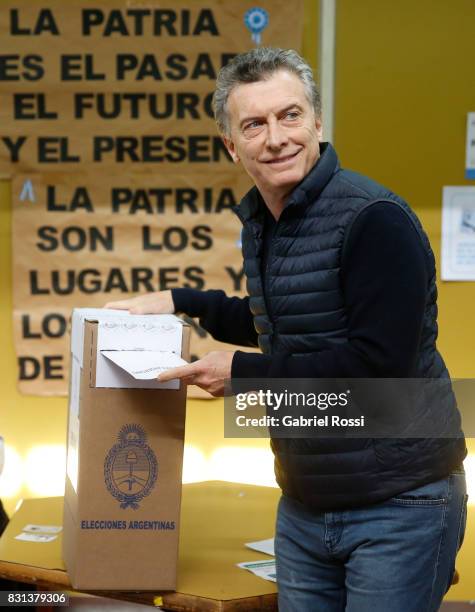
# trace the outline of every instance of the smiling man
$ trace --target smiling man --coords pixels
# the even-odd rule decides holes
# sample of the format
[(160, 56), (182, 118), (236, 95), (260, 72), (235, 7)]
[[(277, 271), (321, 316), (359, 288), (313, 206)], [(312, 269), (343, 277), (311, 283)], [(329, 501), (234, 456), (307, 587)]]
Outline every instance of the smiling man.
[[(401, 378), (448, 379), (448, 372), (437, 348), (435, 261), (429, 242), (415, 214), (400, 197), (368, 178), (340, 167), (334, 148), (322, 140), (319, 94), (309, 65), (293, 50), (258, 48), (238, 56), (220, 71), (214, 99), (216, 123), (233, 160), (242, 165), (256, 184), (235, 209), (243, 224), (243, 252), (248, 298), (227, 297), (222, 291), (171, 290), (107, 304), (137, 313), (183, 313), (200, 318), (201, 324), (218, 340), (246, 346), (258, 346), (261, 352), (216, 351), (193, 363), (160, 375), (160, 381), (178, 377), (221, 396), (226, 378)], [(442, 433), (457, 431), (459, 435), (434, 438), (377, 439), (272, 439), (276, 477), (283, 491), (278, 511), (275, 543), (280, 611), (420, 612), (437, 610), (453, 576), (455, 558), (465, 530), (466, 494), (462, 462), (466, 452), (457, 409), (450, 393), (437, 404)]]
[(271, 79), (241, 85), (230, 92), (227, 105), (229, 117), (232, 117), (232, 126), (227, 128), (223, 125), (224, 142), (235, 163), (241, 162), (247, 172), (253, 179), (260, 194), (273, 216), (278, 219), (289, 195), (296, 185), (300, 183), (313, 167), (320, 155), (319, 146), (322, 136), (320, 119), (316, 117), (311, 101), (307, 99), (303, 82), (294, 74), (282, 70), (275, 73)]

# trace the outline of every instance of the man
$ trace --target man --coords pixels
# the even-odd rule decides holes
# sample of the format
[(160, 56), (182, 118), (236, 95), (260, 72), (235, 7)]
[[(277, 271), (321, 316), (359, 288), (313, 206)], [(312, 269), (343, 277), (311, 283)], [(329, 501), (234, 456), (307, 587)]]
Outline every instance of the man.
[[(413, 212), (401, 198), (366, 177), (340, 168), (334, 148), (322, 140), (319, 96), (310, 67), (292, 50), (258, 48), (237, 57), (219, 73), (214, 100), (216, 122), (232, 159), (242, 164), (256, 185), (244, 198), (236, 211), (243, 223), (243, 255), (249, 298), (228, 298), (223, 292), (182, 289), (151, 294), (106, 305), (139, 313), (182, 312), (199, 317), (202, 325), (218, 340), (259, 347), (263, 353), (215, 351), (196, 362), (160, 375), (160, 381), (178, 377), (220, 396), (225, 378), (448, 378), (448, 373), (435, 344), (437, 336), (435, 266), (429, 242)], [(280, 611), (437, 611), (453, 576), (455, 557), (464, 534), (466, 498), (462, 461), (467, 452), (461, 431), (459, 437), (388, 439), (272, 439), (276, 476), (283, 492), (278, 511), (275, 546)], [(438, 403), (442, 432), (458, 429), (458, 413), (449, 394)]]

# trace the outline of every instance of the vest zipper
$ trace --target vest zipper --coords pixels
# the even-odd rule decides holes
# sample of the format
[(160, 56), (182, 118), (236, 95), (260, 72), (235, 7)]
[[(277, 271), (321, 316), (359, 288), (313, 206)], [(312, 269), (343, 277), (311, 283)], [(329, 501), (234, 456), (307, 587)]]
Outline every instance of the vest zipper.
[[(263, 299), (265, 306), (267, 315), (271, 324), (271, 333), (269, 333), (269, 346), (271, 350), (274, 337), (274, 323), (275, 323), (272, 311), (271, 304), (269, 297), (270, 288), (269, 275), (269, 265), (273, 251), (273, 247), (272, 243), (276, 233), (280, 219), (285, 211), (284, 210), (279, 218), (273, 226), (269, 240), (269, 247), (267, 255), (267, 259), (265, 269), (265, 279), (261, 279), (263, 295)], [(237, 206), (232, 208), (233, 211), (240, 220), (243, 226), (248, 228), (254, 240), (255, 251), (255, 255), (257, 258), (259, 254), (258, 245), (258, 239), (256, 229), (256, 227), (246, 219), (244, 217)]]
[(279, 218), (275, 223), (272, 228), (268, 243), (269, 246), (267, 255), (267, 259), (265, 269), (265, 280), (263, 288), (263, 295), (268, 317), (272, 327), (272, 331), (269, 335), (269, 343), (271, 350), (273, 343), (275, 334), (275, 319), (272, 311), (270, 295), (270, 276), (269, 271), (273, 253), (273, 243), (277, 233), (282, 216), (285, 214), (286, 209), (284, 208)]
[(277, 228), (278, 220), (272, 228), (268, 243), (269, 246), (267, 254), (267, 259), (265, 267), (265, 277), (263, 285), (263, 295), (264, 301), (269, 319), (272, 325), (272, 332), (269, 339), (270, 344), (272, 347), (272, 343), (274, 334), (274, 323), (275, 323), (272, 310), (270, 296), (270, 265), (273, 252), (273, 242)]

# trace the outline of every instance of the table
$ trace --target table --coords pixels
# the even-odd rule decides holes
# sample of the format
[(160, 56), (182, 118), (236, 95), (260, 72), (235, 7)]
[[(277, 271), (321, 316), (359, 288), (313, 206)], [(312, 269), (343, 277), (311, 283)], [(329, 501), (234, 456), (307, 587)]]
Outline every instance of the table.
[[(215, 481), (183, 485), (177, 592), (156, 593), (148, 592), (96, 592), (97, 595), (163, 607), (164, 609), (185, 612), (229, 612), (259, 610), (277, 611), (276, 585), (237, 567), (235, 563), (270, 558), (265, 555), (245, 548), (243, 543), (273, 537), (277, 502), (281, 491), (273, 488)], [(50, 543), (39, 543), (20, 542), (14, 538), (27, 523), (62, 525), (63, 497), (25, 500), (10, 522), (0, 541), (0, 578), (35, 584), (41, 590), (72, 590), (61, 557), (61, 537)]]

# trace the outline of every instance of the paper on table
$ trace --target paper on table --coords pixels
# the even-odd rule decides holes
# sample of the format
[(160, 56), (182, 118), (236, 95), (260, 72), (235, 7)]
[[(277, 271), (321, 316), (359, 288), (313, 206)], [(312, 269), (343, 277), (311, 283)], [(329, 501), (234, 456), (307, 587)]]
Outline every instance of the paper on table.
[(62, 526), (48, 525), (27, 524), (23, 529), (24, 532), (36, 533), (47, 534), (56, 534), (62, 531)]
[(276, 565), (275, 560), (271, 560), (267, 561), (258, 561), (246, 562), (238, 563), (237, 566), (241, 568), (252, 572), (257, 576), (269, 581), (276, 582)]
[(100, 353), (106, 357), (138, 380), (147, 380), (156, 379), (159, 374), (172, 368), (187, 364), (187, 362), (175, 353), (167, 351), (129, 350), (102, 350)]
[(15, 536), (15, 539), (23, 541), (41, 543), (47, 543), (55, 540), (59, 536), (49, 534), (29, 533), (25, 533), (25, 532)]
[(274, 538), (270, 538), (268, 539), (249, 543), (245, 543), (245, 546), (253, 550), (267, 554), (275, 557), (274, 544)]

